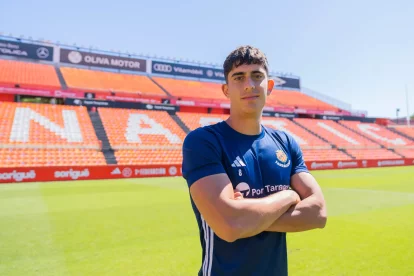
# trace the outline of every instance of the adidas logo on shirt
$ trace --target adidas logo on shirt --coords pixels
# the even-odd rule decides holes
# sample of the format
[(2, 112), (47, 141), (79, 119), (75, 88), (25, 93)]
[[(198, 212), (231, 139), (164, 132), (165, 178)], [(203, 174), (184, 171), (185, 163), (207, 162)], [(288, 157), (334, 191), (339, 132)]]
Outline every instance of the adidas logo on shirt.
[(235, 160), (233, 162), (231, 166), (234, 167), (245, 167), (246, 165), (241, 159), (238, 155)]

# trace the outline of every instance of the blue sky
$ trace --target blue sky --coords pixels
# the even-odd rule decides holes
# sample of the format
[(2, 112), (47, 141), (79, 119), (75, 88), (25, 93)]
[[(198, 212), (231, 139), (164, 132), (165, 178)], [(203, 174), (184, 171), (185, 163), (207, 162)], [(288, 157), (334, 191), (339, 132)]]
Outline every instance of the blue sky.
[(367, 110), (369, 116), (394, 117), (397, 106), (401, 109), (400, 116), (406, 116), (405, 84), (409, 92), (410, 113), (414, 112), (414, 1), (406, 0), (384, 1), (363, 0), (332, 1), (324, 0), (300, 1), (244, 1), (215, 1), (133, 1), (129, 0), (107, 1), (30, 1), (26, 0), (14, 1), (0, 0), (0, 33), (44, 39), (86, 46), (92, 45), (104, 50), (117, 50), (217, 63), (221, 64), (228, 53), (239, 45), (250, 44), (260, 48), (267, 54), (272, 71), (290, 72), (301, 77), (302, 85), (350, 104), (355, 109)]

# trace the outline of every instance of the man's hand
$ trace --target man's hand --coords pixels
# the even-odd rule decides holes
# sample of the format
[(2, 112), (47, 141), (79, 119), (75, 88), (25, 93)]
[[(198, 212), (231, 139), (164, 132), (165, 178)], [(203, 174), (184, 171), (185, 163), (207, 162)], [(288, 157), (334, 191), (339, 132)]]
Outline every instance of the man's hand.
[(296, 174), (292, 178), (291, 186), (300, 196), (302, 200), (295, 205), (293, 205), (268, 228), (267, 231), (280, 232), (300, 232), (325, 227), (327, 219), (327, 213), (325, 200), (321, 189), (315, 178), (309, 173), (304, 172)]

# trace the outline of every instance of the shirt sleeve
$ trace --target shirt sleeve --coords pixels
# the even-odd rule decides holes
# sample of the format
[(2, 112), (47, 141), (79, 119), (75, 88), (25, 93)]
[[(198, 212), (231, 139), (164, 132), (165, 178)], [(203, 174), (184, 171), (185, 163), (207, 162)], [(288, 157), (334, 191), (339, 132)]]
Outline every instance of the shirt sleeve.
[(292, 161), (292, 165), (291, 176), (298, 173), (303, 172), (309, 172), (304, 160), (302, 151), (299, 145), (295, 139), (290, 135), (286, 134), (288, 138), (291, 156)]
[(184, 141), (182, 151), (183, 156), (182, 167), (182, 172), (183, 176), (186, 180), (189, 188), (195, 182), (200, 179), (207, 176), (222, 173), (226, 173), (221, 161), (222, 157), (221, 147), (217, 141), (217, 139), (214, 134), (202, 128), (189, 132)]

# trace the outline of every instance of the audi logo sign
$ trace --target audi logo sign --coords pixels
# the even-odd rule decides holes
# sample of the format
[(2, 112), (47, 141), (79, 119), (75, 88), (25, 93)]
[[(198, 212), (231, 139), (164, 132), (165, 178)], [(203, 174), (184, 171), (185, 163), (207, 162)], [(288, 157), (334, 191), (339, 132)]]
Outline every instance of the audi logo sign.
[(153, 64), (153, 70), (159, 72), (164, 72), (168, 73), (172, 72), (173, 69), (171, 65), (165, 64), (164, 64), (157, 63)]
[(151, 69), (152, 73), (167, 75), (181, 76), (186, 77), (195, 77), (200, 78), (211, 79), (224, 80), (224, 73), (222, 69), (209, 68), (200, 66), (192, 65), (177, 63), (173, 63), (157, 61), (152, 61)]

